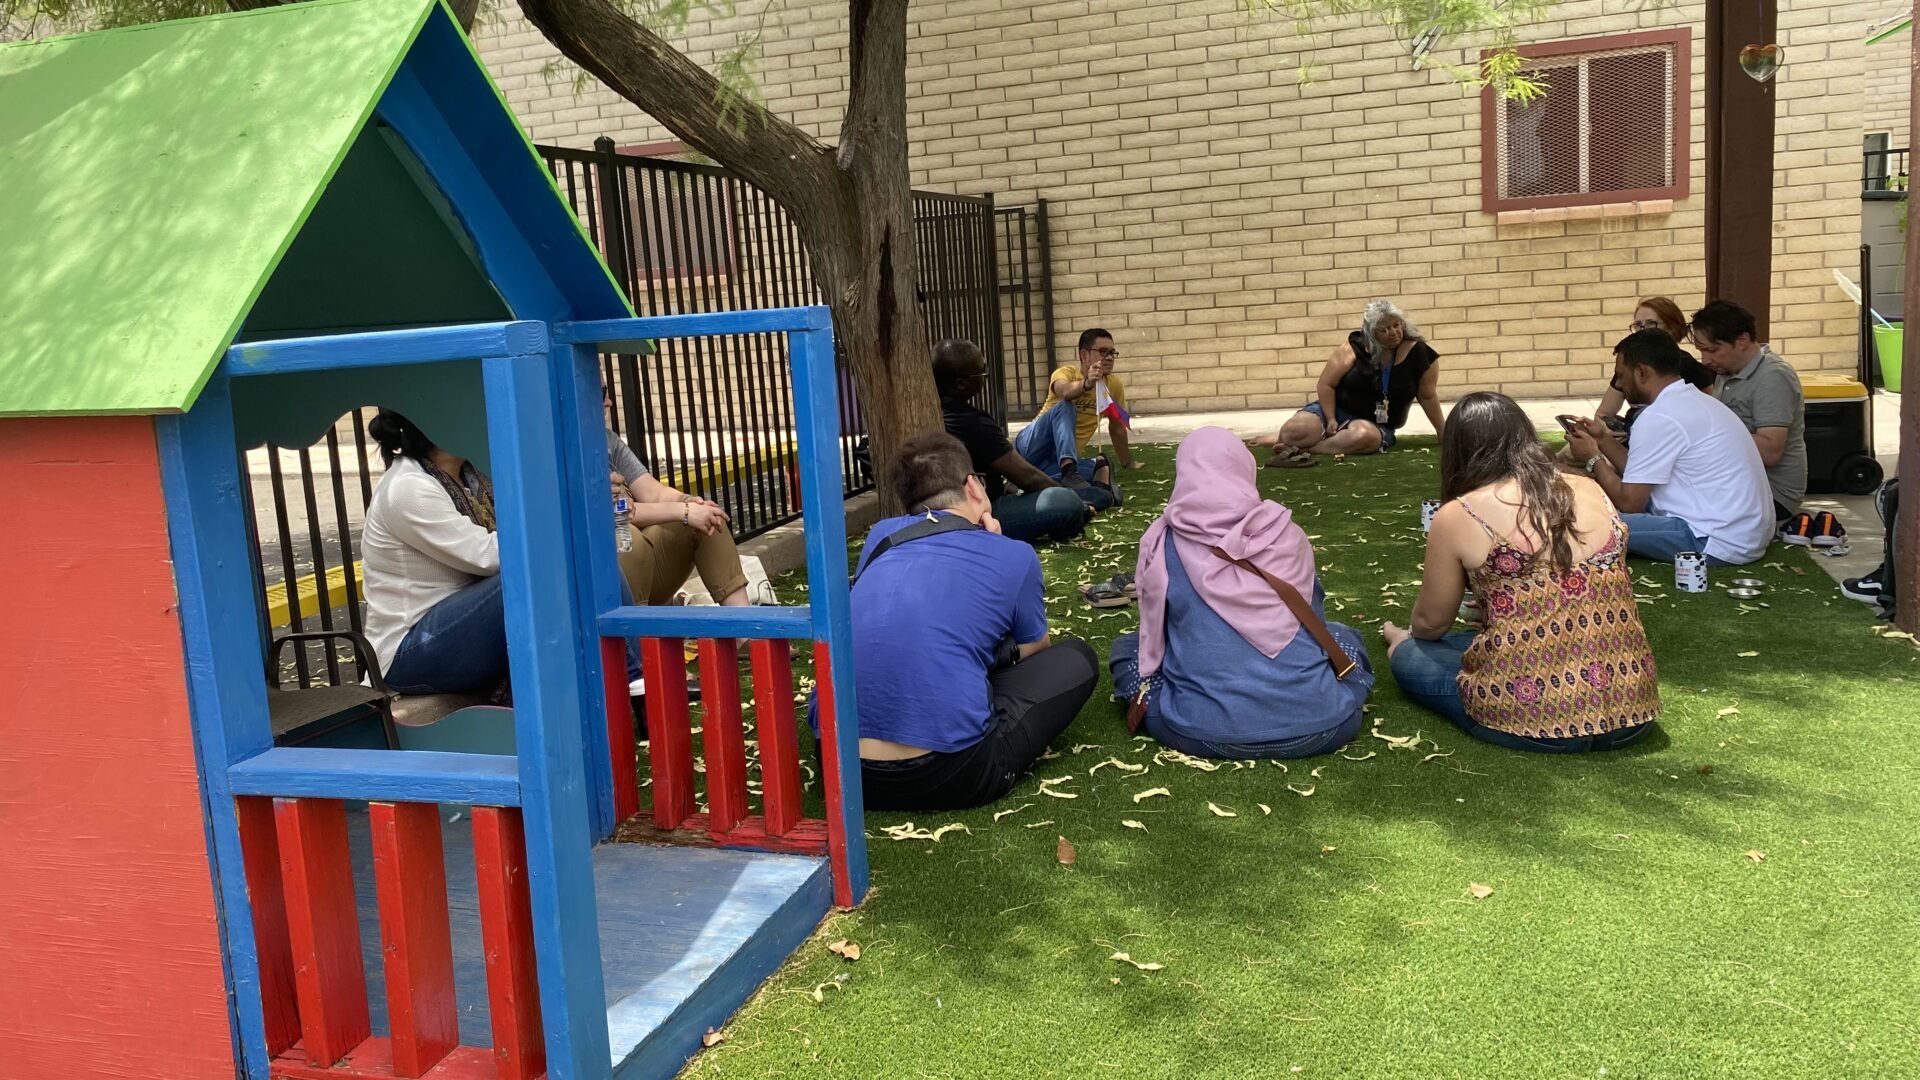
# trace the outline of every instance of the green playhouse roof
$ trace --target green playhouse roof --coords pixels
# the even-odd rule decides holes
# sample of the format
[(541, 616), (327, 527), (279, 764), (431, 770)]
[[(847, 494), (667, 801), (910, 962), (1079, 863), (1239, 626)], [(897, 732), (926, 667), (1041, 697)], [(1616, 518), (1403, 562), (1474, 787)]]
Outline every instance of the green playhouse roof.
[[(0, 415), (164, 413), (189, 408), (347, 155), (428, 19), (441, 11), (439, 0), (315, 0), (303, 4), (0, 46), (0, 244), (8, 256), (0, 281)], [(598, 261), (581, 235), (582, 258)]]

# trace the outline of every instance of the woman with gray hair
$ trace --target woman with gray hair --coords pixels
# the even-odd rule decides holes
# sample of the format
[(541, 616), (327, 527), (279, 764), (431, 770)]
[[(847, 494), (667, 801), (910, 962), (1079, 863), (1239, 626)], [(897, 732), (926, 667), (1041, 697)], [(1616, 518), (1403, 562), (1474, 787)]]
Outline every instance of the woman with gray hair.
[(1314, 454), (1370, 454), (1392, 447), (1396, 429), (1405, 423), (1411, 403), (1417, 398), (1437, 433), (1444, 427), (1437, 393), (1439, 357), (1409, 318), (1391, 301), (1377, 298), (1365, 307), (1361, 328), (1349, 334), (1347, 341), (1334, 350), (1318, 378), (1316, 397), (1282, 426), (1276, 437), (1255, 439), (1255, 444), (1274, 448), (1267, 467), (1296, 468), (1316, 465)]

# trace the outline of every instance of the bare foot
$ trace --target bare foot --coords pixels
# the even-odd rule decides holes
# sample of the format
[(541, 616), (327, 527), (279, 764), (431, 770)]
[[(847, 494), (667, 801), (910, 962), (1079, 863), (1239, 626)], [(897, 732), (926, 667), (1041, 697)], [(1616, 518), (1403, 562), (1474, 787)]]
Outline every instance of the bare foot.
[(1259, 435), (1247, 440), (1247, 444), (1251, 449), (1269, 448), (1278, 444), (1279, 440), (1277, 435)]
[(1382, 624), (1382, 634), (1387, 643), (1389, 657), (1398, 646), (1410, 637), (1410, 632), (1390, 621)]

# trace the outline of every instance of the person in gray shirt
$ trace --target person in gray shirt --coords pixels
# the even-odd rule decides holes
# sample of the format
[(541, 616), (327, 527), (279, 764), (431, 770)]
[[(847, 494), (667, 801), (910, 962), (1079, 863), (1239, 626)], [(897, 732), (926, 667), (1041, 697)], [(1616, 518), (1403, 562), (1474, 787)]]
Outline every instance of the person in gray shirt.
[(1803, 390), (1796, 370), (1766, 344), (1757, 342), (1755, 317), (1741, 306), (1725, 300), (1713, 300), (1693, 315), (1690, 337), (1703, 365), (1715, 373), (1714, 396), (1730, 409), (1750, 431), (1766, 469), (1777, 523), (1795, 515), (1807, 490), (1808, 474)]
[[(712, 596), (723, 606), (749, 605), (748, 583), (725, 511), (712, 500), (683, 492), (656, 478), (625, 441), (609, 428), (606, 434), (612, 483), (630, 492), (631, 548), (618, 553), (619, 567), (638, 605), (666, 605), (695, 569)], [(612, 400), (603, 386), (603, 404), (610, 408)]]

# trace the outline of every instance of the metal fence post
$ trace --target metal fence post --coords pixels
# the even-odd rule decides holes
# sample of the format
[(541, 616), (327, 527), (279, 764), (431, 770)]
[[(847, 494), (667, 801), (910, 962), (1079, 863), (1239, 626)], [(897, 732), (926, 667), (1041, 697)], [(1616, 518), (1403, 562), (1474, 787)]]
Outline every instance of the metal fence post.
[(1053, 359), (1056, 339), (1055, 317), (1051, 273), (1051, 246), (1047, 198), (1037, 198), (1036, 231), (1038, 246), (1038, 259), (1040, 267), (1045, 351), (1042, 372), (1051, 372), (1055, 366)]

